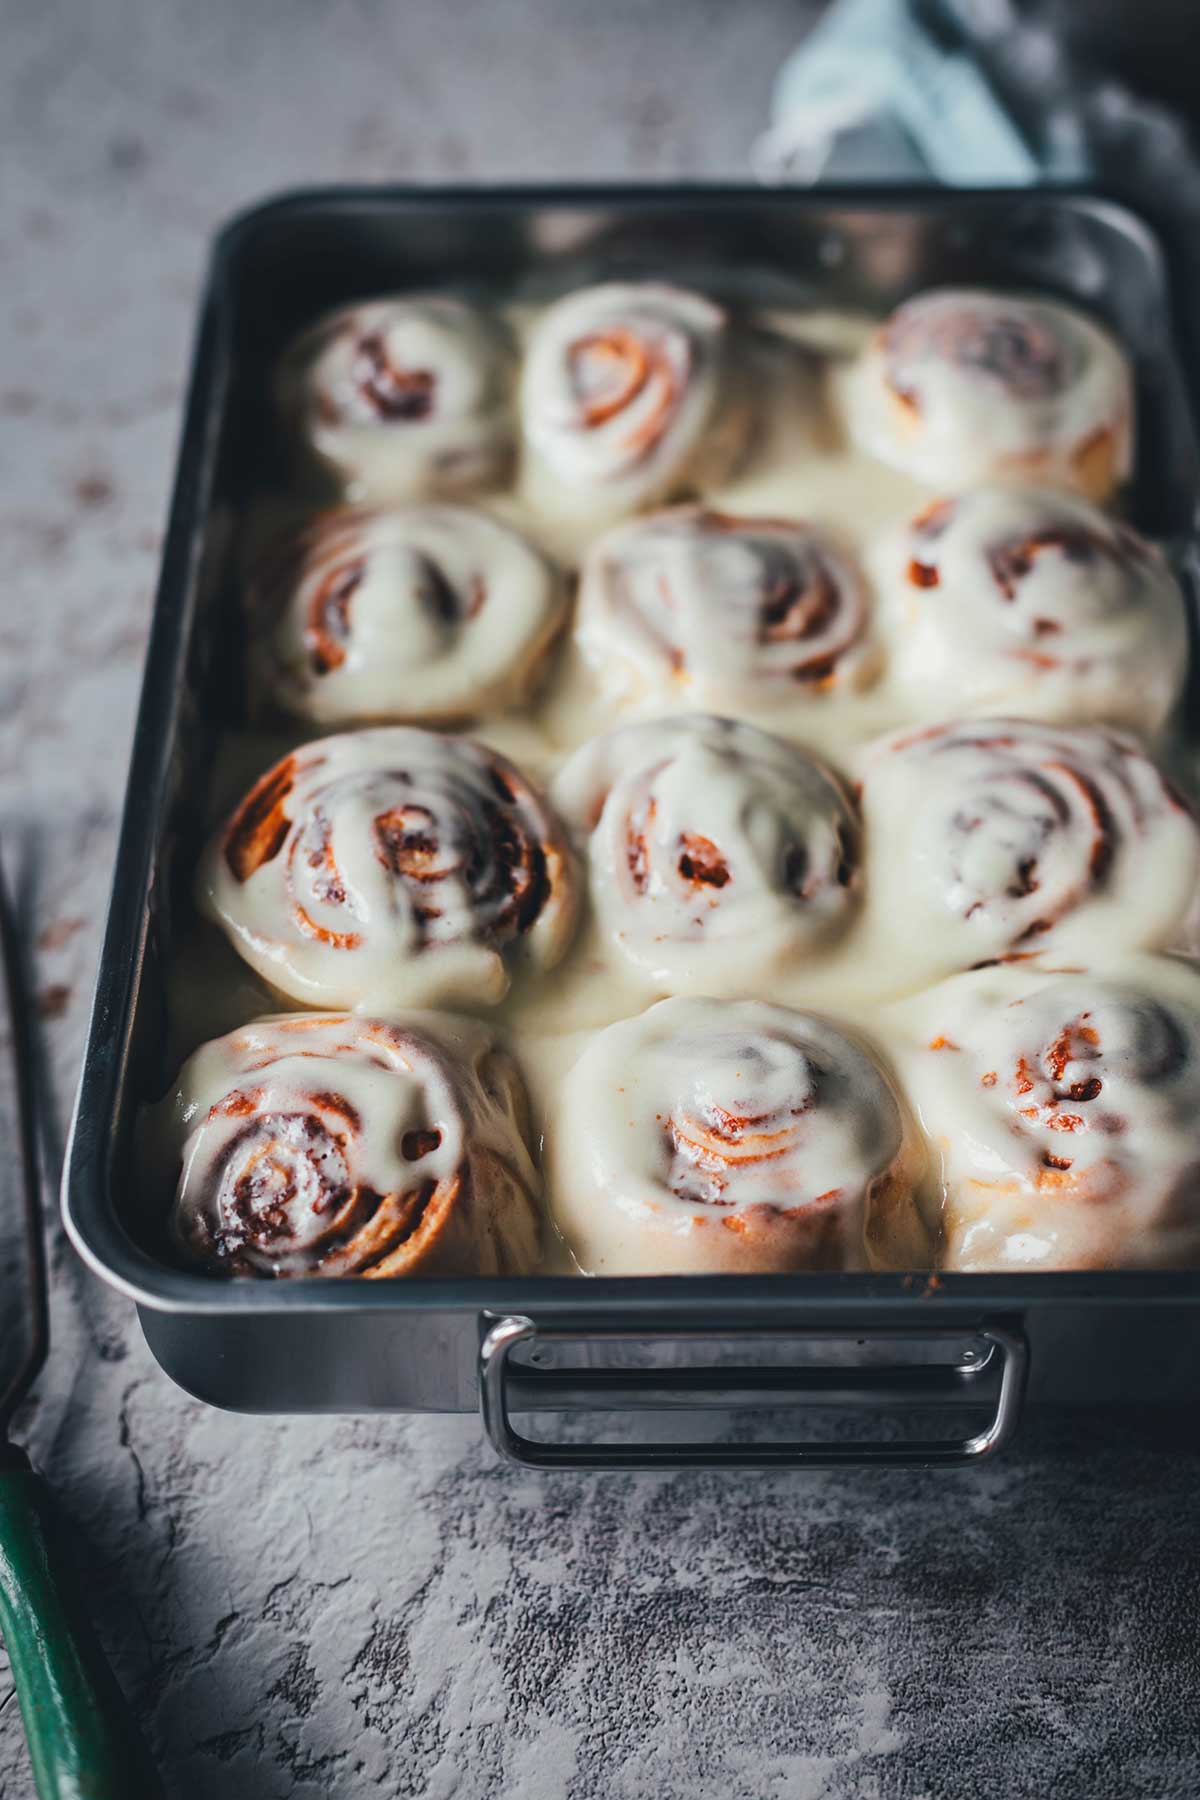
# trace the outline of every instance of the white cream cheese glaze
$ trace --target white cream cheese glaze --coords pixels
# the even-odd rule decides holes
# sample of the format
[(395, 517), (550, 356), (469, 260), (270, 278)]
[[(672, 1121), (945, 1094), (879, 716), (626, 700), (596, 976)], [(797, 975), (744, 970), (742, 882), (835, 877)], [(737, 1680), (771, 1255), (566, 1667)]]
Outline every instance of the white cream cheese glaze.
[[(1014, 303), (1004, 296), (998, 311), (935, 326), (917, 359), (939, 404), (954, 408), (961, 424), (936, 439), (950, 458), (942, 474), (917, 430), (897, 440), (894, 427), (915, 410), (892, 393), (874, 415), (892, 434), (891, 443), (848, 441), (843, 430), (880, 342), (856, 322), (738, 313), (733, 323), (720, 307), (647, 309), (644, 343), (625, 338), (620, 320), (592, 309), (575, 335), (559, 340), (559, 397), (569, 399), (574, 375), (582, 377), (573, 427), (568, 410), (559, 417), (563, 434), (543, 451), (528, 436), (514, 485), (503, 467), (513, 435), (507, 386), (514, 372), (507, 325), (496, 326), (503, 405), (466, 411), (497, 423), (500, 454), (473, 502), (498, 523), (550, 551), (567, 566), (586, 565), (580, 632), (555, 649), (553, 675), (531, 696), (522, 684), (538, 657), (515, 656), (511, 689), (501, 671), (502, 651), (493, 665), (499, 685), (471, 711), (489, 748), (510, 757), (537, 783), (549, 783), (566, 757), (575, 794), (571, 821), (594, 884), (590, 915), (549, 980), (533, 978), (556, 959), (571, 933), (574, 903), (550, 907), (544, 956), (519, 932), (489, 943), (492, 897), (485, 893), (479, 934), (450, 942), (465, 917), (473, 916), (473, 884), (496, 834), (458, 825), (437, 835), (433, 858), (413, 822), (383, 834), (402, 868), (394, 872), (400, 916), (412, 906), (412, 927), (396, 926), (387, 878), (378, 894), (372, 886), (380, 845), (373, 821), (392, 812), (390, 797), (380, 813), (371, 794), (348, 810), (367, 825), (340, 832), (333, 867), (362, 862), (371, 899), (371, 932), (343, 915), (361, 900), (349, 887), (345, 905), (337, 898), (324, 845), (325, 823), (315, 823), (296, 854), (297, 903), (324, 932), (360, 937), (361, 962), (294, 928), (293, 891), (278, 870), (274, 900), (259, 886), (248, 911), (235, 891), (231, 913), (206, 900), (205, 911), (221, 918), (233, 943), (274, 988), (307, 1005), (353, 1004), (368, 1011), (395, 1004), (453, 1004), (488, 1013), (509, 1040), (528, 1078), (536, 1126), (550, 1137), (551, 1205), (566, 1217), (577, 1189), (574, 1165), (559, 1150), (560, 1097), (565, 1086), (586, 1123), (586, 1102), (570, 1068), (578, 1054), (589, 1055), (615, 1020), (633, 1026), (648, 998), (675, 991), (829, 1014), (843, 1034), (905, 1049), (906, 1067), (910, 1036), (891, 1019), (929, 997), (885, 1005), (884, 999), (986, 956), (979, 938), (1004, 939), (996, 955), (1037, 958), (1037, 970), (1093, 963), (1105, 981), (1126, 958), (1128, 942), (1197, 946), (1195, 828), (1185, 808), (1171, 814), (1172, 795), (1144, 761), (1132, 770), (1117, 755), (1075, 767), (1042, 732), (1042, 752), (1059, 764), (1029, 783), (1008, 766), (983, 784), (990, 797), (972, 834), (976, 847), (947, 878), (936, 805), (951, 802), (950, 784), (938, 777), (925, 819), (926, 772), (866, 784), (881, 797), (870, 821), (865, 906), (860, 869), (805, 915), (805, 926), (793, 940), (786, 927), (798, 925), (770, 876), (776, 850), (795, 844), (829, 870), (828, 841), (811, 822), (849, 817), (858, 859), (856, 811), (836, 775), (822, 777), (839, 798), (827, 813), (824, 787), (758, 773), (743, 790), (744, 810), (736, 802), (739, 779), (726, 767), (714, 783), (702, 760), (682, 759), (692, 776), (669, 781), (670, 807), (658, 842), (634, 832), (638, 844), (658, 858), (655, 901), (644, 914), (613, 886), (610, 914), (595, 885), (596, 868), (606, 855), (613, 872), (620, 870), (619, 806), (607, 839), (601, 825), (611, 797), (633, 781), (641, 767), (635, 731), (611, 731), (622, 719), (643, 721), (637, 729), (657, 734), (666, 726), (659, 716), (699, 705), (743, 718), (851, 771), (857, 746), (884, 731), (917, 739), (917, 727), (936, 712), (1005, 712), (1052, 721), (1117, 718), (1150, 733), (1169, 709), (1186, 661), (1179, 634), (1179, 599), (1157, 555), (1078, 501), (1061, 498), (1064, 484), (1105, 495), (1127, 466), (1133, 414), (1127, 410), (1068, 451), (1071, 431), (1106, 388), (1128, 390), (1124, 362), (1103, 332), (1096, 335), (1116, 358), (1091, 366), (1090, 326), (1076, 339), (1073, 324), (1059, 343), (1045, 341), (1061, 329), (1054, 303)], [(736, 583), (723, 553), (733, 533), (713, 532), (722, 549), (711, 567), (699, 544), (674, 543), (671, 523), (715, 514), (811, 534), (809, 542), (835, 549), (857, 574), (867, 615), (865, 628), (826, 674), (799, 683), (782, 671), (778, 686), (803, 691), (777, 707), (767, 695), (775, 675), (755, 665), (760, 646), (786, 666), (788, 634), (816, 618), (819, 634), (837, 623), (797, 579), (795, 600), (780, 590), (763, 599), (763, 645), (741, 628), (767, 578), (739, 555)], [(391, 481), (410, 452), (421, 461), (419, 432), (405, 440), (379, 420), (352, 428), (365, 448), (366, 475), (342, 468), (340, 479), (367, 493), (372, 478)], [(282, 789), (295, 787), (294, 771), (262, 781), (236, 840), (235, 857), (246, 856), (280, 830), (285, 842), (293, 824)], [(640, 630), (627, 636), (617, 628), (617, 598), (589, 585), (604, 552), (630, 541), (637, 552), (643, 533), (652, 553), (639, 561), (630, 589)], [(796, 1248), (801, 1232), (772, 1239), (764, 1257), (795, 1256), (793, 1262), (719, 1262), (717, 1267), (810, 1266), (803, 1258), (841, 1255), (840, 1225), (807, 1232), (808, 1251)], [(688, 1141), (699, 1145), (705, 1172), (721, 1175), (722, 1159), (746, 1173), (755, 1193), (756, 1151), (735, 1119), (735, 1156), (716, 1137), (684, 1133), (677, 1148), (686, 1161)], [(224, 759), (247, 772), (225, 786), (231, 797), (293, 739), (247, 739)], [(270, 1005), (246, 971), (242, 991), (209, 1017), (205, 1036)], [(936, 503), (983, 479), (994, 485), (955, 500), (955, 525), (931, 552), (926, 524), (936, 517)], [(702, 502), (613, 532), (606, 544), (596, 544), (597, 532), (638, 511), (681, 497)], [(560, 307), (505, 314), (533, 350)], [(1062, 1239), (1081, 1267), (1109, 1251), (1107, 1214), (1102, 1234)], [(537, 857), (517, 856), (512, 907), (521, 912), (538, 883), (527, 880)], [(388, 378), (367, 356), (359, 366), (358, 399), (386, 393)], [(867, 1262), (928, 1268), (932, 1253), (927, 1243), (898, 1255), (867, 1253)], [(682, 364), (659, 352), (656, 333), (691, 329)], [(1013, 943), (1041, 919), (1032, 896), (1063, 903), (1051, 929)], [(943, 641), (932, 590), (954, 596), (955, 635)], [(989, 613), (996, 536), (1000, 536), (1002, 579), (1014, 592)], [(225, 971), (234, 958), (207, 928), (194, 933), (197, 943)], [(634, 1252), (648, 1273), (665, 1269), (652, 1229)], [(946, 895), (967, 891), (983, 903), (967, 927)], [(693, 688), (675, 682), (671, 665), (680, 651), (696, 670)], [(688, 584), (682, 607), (673, 607), (653, 584), (660, 573), (668, 589), (683, 585), (685, 567)], [(682, 835), (705, 839), (718, 853), (714, 863), (680, 846)], [(719, 835), (727, 837), (738, 859), (738, 909)], [(910, 581), (910, 564), (923, 558), (936, 572), (937, 584)], [(727, 591), (738, 626), (723, 635), (718, 595)], [(198, 1037), (198, 1014), (178, 1029), (181, 1051)], [(622, 450), (622, 429), (644, 437), (631, 458)], [(1088, 782), (1099, 797), (1102, 828), (1089, 815)], [(857, 352), (856, 368), (845, 377), (831, 361)], [(703, 631), (691, 623), (674, 639), (679, 612), (703, 621)], [(563, 892), (574, 895), (572, 869), (563, 851)], [(430, 899), (430, 888), (448, 884), (449, 907)], [(447, 673), (467, 669), (456, 649), (446, 657)], [(712, 1235), (725, 1249), (739, 1228), (727, 1226)], [(641, 301), (654, 284), (621, 284)], [(353, 992), (328, 991), (348, 970)], [(421, 680), (421, 704), (428, 703), (438, 683)], [(686, 363), (691, 375), (676, 394), (675, 371)], [(409, 405), (402, 379), (395, 385), (399, 413)], [(1011, 660), (1016, 678), (1005, 683), (995, 671)], [(1030, 840), (1043, 866), (1028, 873)], [(698, 723), (686, 716), (676, 722), (685, 737)], [(766, 1244), (755, 1219), (752, 1254)], [(297, 759), (327, 747), (317, 743), (296, 751)], [(931, 1192), (924, 1176), (917, 1182), (924, 1205)], [(395, 945), (425, 937), (414, 953)], [(1026, 492), (1011, 492), (1001, 482), (1025, 482)], [(524, 963), (526, 971), (505, 993), (510, 976)], [(1055, 486), (1038, 495), (1028, 485), (1042, 481)], [(1023, 976), (1035, 974), (1033, 961), (1016, 965)], [(414, 383), (413, 417), (424, 408)], [(502, 846), (493, 867), (513, 860)], [(482, 789), (466, 813), (478, 817)], [(339, 601), (330, 595), (336, 636)], [(907, 1172), (914, 1159), (911, 1145), (902, 1160)], [(269, 916), (285, 920), (277, 937)], [(837, 410), (849, 391), (849, 415)], [(708, 1215), (724, 1210), (709, 1199)], [(321, 713), (321, 725), (341, 715)], [(712, 824), (714, 803), (723, 824)]]
[(543, 667), (546, 650), (566, 617), (565, 585), (550, 564), (526, 541), (482, 512), (451, 506), (409, 505), (388, 510), (346, 509), (319, 514), (271, 546), (256, 567), (246, 595), (252, 633), (251, 678), (261, 703), (319, 724), (341, 724), (384, 719), (439, 722), (467, 719), (517, 705), (528, 698)]
[(353, 501), (466, 497), (502, 484), (512, 470), (515, 442), (513, 407), (515, 349), (508, 330), (497, 316), (443, 293), (377, 299), (343, 308), (318, 321), (288, 349), (277, 374), (276, 395), (281, 420), (298, 445)]
[(864, 580), (848, 551), (829, 534), (798, 520), (748, 517), (687, 506), (661, 512), (617, 528), (599, 539), (584, 562), (576, 637), (599, 682), (617, 691), (717, 710), (770, 714), (868, 684), (878, 669)]
[(935, 486), (953, 490), (996, 477), (1062, 482), (1101, 502), (1128, 476), (1132, 467), (1133, 385), (1127, 358), (1107, 332), (1079, 311), (1050, 300), (964, 288), (927, 291), (904, 303), (878, 329), (844, 387), (849, 428), (862, 447)]
[(1191, 809), (1132, 738), (1096, 727), (1056, 728), (1019, 720), (969, 720), (903, 732), (867, 747), (857, 756), (864, 824), (867, 945), (883, 970), (903, 971), (908, 987), (993, 959), (1034, 957), (1091, 961), (1131, 948), (1200, 949), (1200, 831)]
[(1200, 970), (1175, 959), (1141, 956), (1095, 971), (1054, 974), (1004, 966), (961, 975), (907, 1002), (902, 1015), (908, 1038), (899, 1063), (922, 1124), (940, 1158), (944, 1200), (942, 1266), (966, 1272), (1183, 1266), (1200, 1261)]
[(849, 797), (837, 778), (806, 753), (749, 725), (698, 713), (627, 726), (585, 746), (564, 765), (552, 789), (556, 806), (585, 852), (593, 905), (602, 936), (659, 991), (734, 993), (817, 951), (847, 925), (858, 898), (858, 826)]
[(560, 958), (575, 923), (576, 883), (562, 831), (553, 815), (510, 762), (482, 745), (409, 726), (344, 733), (303, 746), (267, 772), (214, 837), (202, 860), (197, 883), (200, 909), (222, 926), (241, 955), (276, 989), (310, 1006), (388, 1007), (500, 1000), (516, 965), (545, 970)]
[(530, 332), (520, 386), (520, 405), (526, 454), (521, 483), (528, 503), (545, 512), (612, 518), (724, 479), (745, 449), (752, 423), (745, 373), (740, 381), (728, 311), (705, 296), (661, 283), (610, 283), (577, 290), (547, 308)]
[(882, 1068), (865, 1045), (823, 1017), (762, 1003), (673, 997), (594, 1036), (567, 1077), (547, 1131), (547, 1157), (556, 1196), (556, 1221), (582, 1271), (593, 1274), (738, 1273), (920, 1266), (930, 1250), (912, 1194), (918, 1164), (903, 1107)]
[(1188, 637), (1183, 596), (1164, 556), (1131, 529), (1075, 496), (994, 485), (934, 502), (867, 553), (879, 604), (879, 629), (887, 648), (891, 682), (912, 716), (1003, 712), (1067, 723), (1105, 722), (1153, 733), (1164, 726), (1186, 676)]
[(516, 1066), (481, 1024), (471, 1020), (415, 1013), (382, 1019), (342, 1014), (294, 1014), (258, 1019), (194, 1052), (154, 1120), (155, 1150), (176, 1183), (170, 1235), (184, 1257), (222, 1273), (275, 1277), (350, 1274), (372, 1277), (522, 1273), (539, 1257), (539, 1182), (528, 1149), (528, 1107)]

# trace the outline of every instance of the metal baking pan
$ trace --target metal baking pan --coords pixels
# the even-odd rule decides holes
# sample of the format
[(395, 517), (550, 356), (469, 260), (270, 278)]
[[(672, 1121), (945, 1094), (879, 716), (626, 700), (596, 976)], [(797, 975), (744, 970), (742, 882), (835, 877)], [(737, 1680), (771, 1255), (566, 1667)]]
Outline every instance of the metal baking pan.
[[(264, 377), (283, 342), (317, 312), (356, 296), (431, 283), (494, 289), (616, 270), (730, 271), (787, 296), (884, 310), (920, 286), (952, 280), (1040, 289), (1073, 299), (1106, 318), (1133, 353), (1139, 389), (1140, 457), (1131, 509), (1144, 530), (1167, 539), (1191, 579), (1200, 467), (1171, 317), (1170, 271), (1151, 232), (1129, 212), (1095, 197), (1020, 193), (789, 192), (637, 189), (466, 192), (345, 189), (288, 195), (241, 215), (218, 237), (204, 299), (102, 958), (63, 1188), (67, 1230), (89, 1266), (136, 1303), (152, 1353), (182, 1387), (216, 1406), (251, 1411), (469, 1410), (481, 1404), (492, 1439), (505, 1454), (543, 1465), (816, 1464), (829, 1462), (964, 1463), (988, 1454), (1010, 1438), (1022, 1402), (1192, 1404), (1200, 1358), (1200, 1273), (474, 1279), (401, 1282), (225, 1282), (178, 1270), (155, 1251), (160, 1225), (139, 1193), (131, 1138), (138, 1107), (167, 1087), (165, 984), (176, 899), (193, 863), (201, 828), (198, 804), (218, 733), (240, 705), (224, 655), (230, 520), (271, 450), (265, 431)], [(577, 1422), (567, 1443), (543, 1444), (517, 1434), (513, 1411), (732, 1406), (867, 1402), (884, 1420), (864, 1438), (718, 1445), (686, 1439), (605, 1445)], [(895, 1414), (967, 1405), (968, 1427), (898, 1437)]]

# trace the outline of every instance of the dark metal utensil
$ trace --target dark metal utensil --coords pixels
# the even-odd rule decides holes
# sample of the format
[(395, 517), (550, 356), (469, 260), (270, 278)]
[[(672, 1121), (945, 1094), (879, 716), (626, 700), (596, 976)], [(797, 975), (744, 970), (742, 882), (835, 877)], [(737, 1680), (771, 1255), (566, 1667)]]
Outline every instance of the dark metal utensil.
[(40, 1800), (154, 1800), (165, 1793), (133, 1718), (94, 1635), (63, 1544), (63, 1528), (46, 1485), (8, 1436), (12, 1420), (44, 1363), (48, 1348), (48, 1305), (37, 1143), (30, 1012), (16, 923), (0, 867), (0, 948), (13, 1059), (21, 1173), (24, 1291), (17, 1308), (26, 1320), (26, 1344), (17, 1368), (0, 1395), (0, 1623), (28, 1741), (35, 1786)]

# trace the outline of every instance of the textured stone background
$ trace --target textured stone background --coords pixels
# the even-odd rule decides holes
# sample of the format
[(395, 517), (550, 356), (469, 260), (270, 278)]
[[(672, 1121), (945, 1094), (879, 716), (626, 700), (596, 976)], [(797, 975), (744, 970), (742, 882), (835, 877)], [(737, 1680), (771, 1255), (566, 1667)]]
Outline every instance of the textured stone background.
[[(1107, 1425), (1039, 1419), (1007, 1462), (965, 1477), (533, 1478), (498, 1466), (472, 1419), (239, 1420), (191, 1403), (155, 1370), (128, 1309), (82, 1273), (55, 1230), (54, 1360), (21, 1429), (68, 1506), (105, 1639), (179, 1795), (226, 1800), (425, 1795), (477, 1800), (1021, 1796), (1192, 1796), (1200, 1790), (1197, 1738), (1198, 1463), (1153, 1417)], [(275, 187), (348, 177), (442, 180), (739, 174), (765, 110), (770, 75), (808, 16), (804, 5), (558, 0), (358, 0), (204, 0), (0, 0), (0, 825), (38, 939), (37, 981), (59, 1125), (68, 1111), (87, 1012), (205, 239), (223, 215)], [(0, 1660), (0, 1795), (30, 1792), (19, 1719)]]

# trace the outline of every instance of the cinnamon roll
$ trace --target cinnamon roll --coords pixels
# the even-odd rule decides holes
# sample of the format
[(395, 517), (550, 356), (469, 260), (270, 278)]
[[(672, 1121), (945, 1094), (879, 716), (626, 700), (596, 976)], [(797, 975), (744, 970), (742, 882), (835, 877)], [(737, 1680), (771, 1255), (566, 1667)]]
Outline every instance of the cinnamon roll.
[(873, 554), (873, 572), (893, 676), (910, 712), (941, 717), (949, 694), (958, 713), (1003, 711), (1065, 723), (1101, 721), (1155, 733), (1173, 708), (1185, 678), (1188, 643), (1184, 599), (1163, 555), (1132, 530), (1074, 496), (989, 486), (930, 504)]
[(574, 292), (547, 309), (530, 336), (521, 387), (521, 410), (533, 495), (549, 510), (618, 514), (687, 494), (727, 476), (746, 447), (751, 422), (744, 378), (739, 382), (726, 309), (700, 295), (662, 283), (607, 283)]
[(677, 696), (694, 705), (769, 710), (866, 684), (877, 671), (863, 580), (849, 556), (825, 534), (799, 521), (737, 517), (699, 508), (677, 508), (612, 530), (595, 545), (584, 566), (577, 638), (588, 662), (609, 683), (644, 693)]
[(1200, 1110), (1200, 976), (1192, 966), (1169, 959), (1138, 958), (1115, 974), (1041, 974), (1001, 967), (958, 977), (926, 993), (913, 1008), (913, 1043), (906, 1062), (909, 1090), (941, 1158), (944, 1201), (944, 1267), (966, 1271), (1168, 1266), (1200, 1263), (1200, 1156), (1195, 1129)]
[(1134, 407), (1132, 377), (1126, 357), (1108, 333), (1080, 312), (1052, 301), (969, 289), (943, 289), (916, 296), (896, 310), (874, 336), (848, 383), (846, 394), (850, 430), (863, 449), (931, 484), (956, 488), (997, 476), (1063, 482), (1097, 501), (1105, 500), (1131, 472)]
[(502, 999), (516, 964), (544, 970), (558, 960), (574, 926), (576, 884), (560, 827), (547, 807), (510, 762), (478, 743), (397, 726), (349, 733), (303, 746), (264, 775), (218, 832), (202, 859), (198, 882), (200, 908), (223, 927), (238, 951), (275, 989), (313, 1006), (388, 1006)]
[(503, 484), (511, 469), (515, 439), (512, 412), (516, 349), (500, 320), (451, 295), (432, 294), (383, 298), (342, 308), (320, 320), (292, 345), (280, 365), (276, 391), (280, 415), (298, 445), (353, 499), (461, 498)]
[(593, 905), (600, 930), (650, 987), (682, 992), (739, 993), (747, 981), (764, 980), (786, 963), (817, 953), (847, 922), (857, 901), (859, 836), (854, 808), (838, 779), (805, 752), (746, 724), (704, 715), (685, 715), (648, 724), (628, 726), (584, 746), (563, 766), (554, 789), (555, 803), (586, 849)]
[(1056, 729), (1015, 719), (950, 723), (892, 737), (868, 747), (860, 756), (870, 919), (909, 985), (995, 959), (1025, 959), (1048, 953), (1083, 957), (1131, 948), (1200, 948), (1196, 899), (1200, 880), (1200, 832), (1191, 808), (1134, 741), (1115, 732), (1086, 727)]
[(484, 514), (457, 507), (411, 506), (388, 511), (342, 510), (324, 513), (270, 548), (254, 572), (248, 595), (254, 688), (266, 706), (324, 724), (383, 718), (443, 722), (482, 715), (526, 700), (566, 611), (564, 586), (548, 563), (527, 542)]
[(920, 1266), (929, 1246), (912, 1197), (917, 1164), (906, 1117), (891, 1083), (869, 1050), (827, 1019), (763, 1003), (674, 998), (596, 1035), (566, 1079), (547, 1140), (556, 1221), (582, 1270), (592, 1274), (744, 1273)]
[(538, 1180), (528, 1151), (528, 1107), (516, 1066), (482, 1026), (467, 1020), (420, 1014), (383, 1020), (339, 1013), (262, 1018), (202, 1047), (185, 1064), (161, 1125), (178, 1179), (171, 1219), (171, 1237), (186, 1259), (233, 1277), (346, 1276), (385, 1277), (523, 1273), (539, 1259)]

